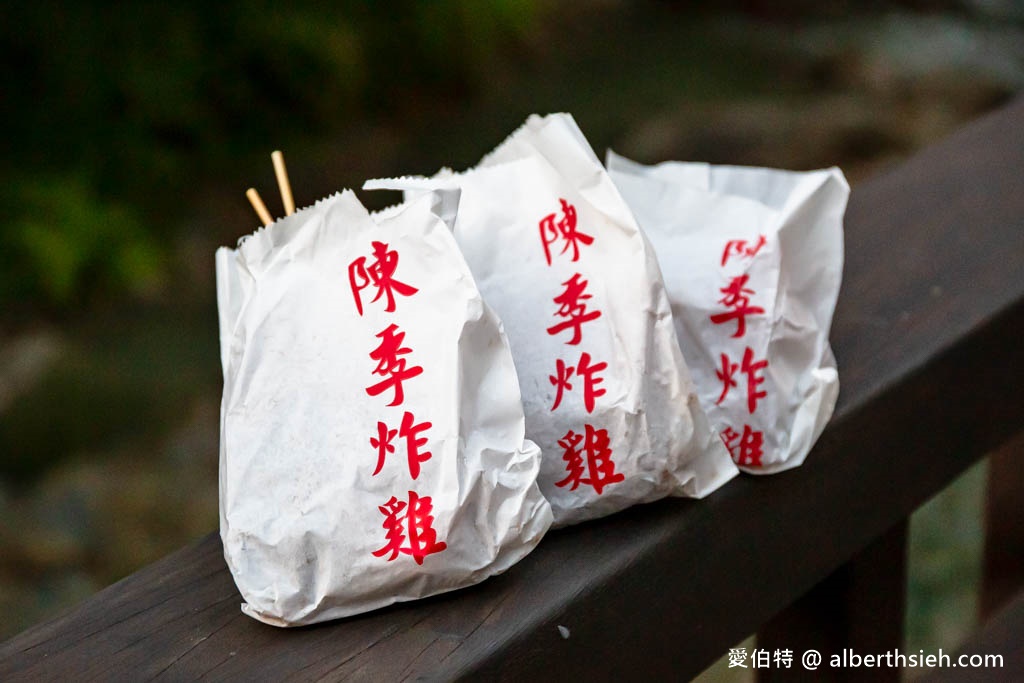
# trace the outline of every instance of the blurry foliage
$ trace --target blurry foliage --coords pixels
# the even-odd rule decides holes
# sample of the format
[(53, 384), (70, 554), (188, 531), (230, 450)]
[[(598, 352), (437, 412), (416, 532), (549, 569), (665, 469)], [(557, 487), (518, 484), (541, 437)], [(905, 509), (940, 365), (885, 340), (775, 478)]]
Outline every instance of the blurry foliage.
[[(95, 314), (80, 325), (78, 338), (34, 388), (0, 414), (0, 480), (30, 482), (72, 454), (107, 449), (146, 436), (159, 436), (178, 424), (196, 395), (216, 394), (219, 383), (219, 366), (208, 361), (217, 358), (217, 338), (207, 333), (210, 321), (202, 314), (166, 316), (159, 310), (144, 310), (129, 317), (120, 311), (112, 321), (109, 315)], [(151, 457), (149, 453), (138, 453), (141, 458)]]
[(12, 220), (5, 225), (0, 261), (0, 290), (20, 299), (43, 300), (59, 305), (68, 305), (77, 301), (76, 291), (125, 291), (142, 295), (161, 287), (164, 275), (158, 249), (151, 236), (145, 232), (135, 212), (122, 205), (106, 203), (89, 190), (81, 179), (73, 176), (57, 177), (13, 181), (14, 203), (6, 204), (18, 208)]
[(459, 95), (475, 89), (500, 49), (525, 38), (541, 12), (541, 0), (445, 0), (378, 3), (367, 0), (322, 3), (298, 0), (290, 3), (255, 2), (103, 3), (94, 0), (77, 3), (8, 3), (0, 13), (0, 54), (9, 66), (4, 89), (4, 128), (9, 150), (0, 163), (0, 201), (11, 212), (0, 225), (0, 312), (14, 305), (61, 310), (99, 296), (151, 293), (167, 280), (174, 230), (180, 224), (183, 195), (270, 144), (315, 140), (365, 115), (384, 117), (407, 106), (408, 94), (428, 89)]

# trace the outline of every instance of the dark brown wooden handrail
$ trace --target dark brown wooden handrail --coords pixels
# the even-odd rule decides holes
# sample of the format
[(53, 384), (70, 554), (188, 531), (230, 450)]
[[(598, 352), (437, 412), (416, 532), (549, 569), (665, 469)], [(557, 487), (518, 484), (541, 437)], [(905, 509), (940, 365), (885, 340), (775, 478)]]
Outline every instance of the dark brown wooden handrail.
[(0, 643), (0, 680), (199, 679), (524, 680), (686, 680), (868, 549), (963, 470), (1024, 427), (1024, 217), (1024, 100), (1018, 100), (885, 174), (854, 188), (846, 220), (846, 270), (832, 334), (843, 389), (834, 419), (802, 468), (770, 477), (741, 477), (703, 501), (670, 500), (638, 507), (612, 517), (550, 534), (532, 555), (503, 575), (473, 588), (324, 625), (281, 631), (244, 617), (215, 533), (110, 587), (66, 615)]

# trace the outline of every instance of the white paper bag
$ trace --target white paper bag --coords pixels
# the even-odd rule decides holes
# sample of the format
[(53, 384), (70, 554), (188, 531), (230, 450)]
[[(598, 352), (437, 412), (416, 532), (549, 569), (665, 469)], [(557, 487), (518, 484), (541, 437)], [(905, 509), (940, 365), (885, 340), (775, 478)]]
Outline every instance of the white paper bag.
[(540, 445), (544, 455), (539, 482), (554, 511), (556, 526), (611, 514), (631, 505), (671, 496), (702, 497), (738, 473), (722, 444), (710, 428), (694, 391), (673, 330), (671, 313), (655, 257), (630, 212), (571, 117), (565, 114), (532, 118), (473, 170), (462, 174), (442, 174), (432, 179), (408, 178), (369, 181), (364, 188), (406, 189), (408, 197), (427, 188), (458, 187), (462, 192), (454, 234), (486, 299), (501, 317), (510, 341), (522, 389), (528, 436)]
[(843, 255), (842, 219), (850, 189), (839, 169), (805, 172), (673, 162), (646, 167), (609, 152), (607, 161), (609, 173), (646, 232), (661, 263), (681, 345), (704, 406), (740, 468), (750, 473), (772, 473), (800, 465), (830, 418), (838, 393), (838, 375), (828, 336), (841, 279)]
[(375, 221), (349, 191), (281, 220), (245, 239), (236, 250), (221, 248), (216, 255), (224, 391), (221, 422), (220, 513), (225, 556), (250, 616), (274, 625), (292, 626), (341, 617), (474, 584), (511, 566), (536, 545), (551, 523), (551, 510), (536, 486), (540, 450), (524, 437), (524, 420), (513, 362), (498, 320), (484, 303), (447, 226), (437, 217), (436, 196), (429, 196)]

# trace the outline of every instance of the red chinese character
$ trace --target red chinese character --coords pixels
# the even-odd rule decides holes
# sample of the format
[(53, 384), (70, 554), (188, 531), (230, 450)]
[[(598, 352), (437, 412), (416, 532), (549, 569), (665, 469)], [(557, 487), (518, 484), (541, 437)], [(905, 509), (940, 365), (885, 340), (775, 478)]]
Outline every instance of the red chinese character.
[(419, 497), (414, 491), (409, 491), (409, 502), (400, 501), (394, 496), (386, 503), (378, 508), (385, 517), (382, 527), (387, 531), (385, 546), (371, 553), (378, 558), (391, 553), (386, 561), (392, 561), (398, 557), (399, 553), (411, 555), (417, 564), (422, 564), (425, 556), (446, 550), (446, 543), (437, 541), (436, 532), (433, 528), (432, 501), (429, 496)]
[(431, 427), (432, 423), (428, 421), (414, 425), (415, 418), (412, 413), (405, 411), (401, 425), (400, 430), (389, 430), (384, 422), (378, 422), (378, 436), (370, 439), (371, 445), (378, 449), (378, 459), (376, 468), (372, 475), (377, 475), (383, 467), (387, 453), (395, 453), (395, 447), (391, 443), (396, 434), (406, 440), (406, 446), (409, 470), (412, 478), (417, 479), (420, 472), (420, 464), (431, 458), (432, 453), (428, 451), (420, 453), (419, 448), (427, 443), (427, 438), (417, 438), (419, 433)]
[(766, 382), (762, 372), (768, 365), (767, 359), (754, 362), (753, 349), (746, 347), (741, 364), (731, 363), (728, 354), (721, 353), (722, 368), (716, 371), (716, 375), (723, 384), (721, 393), (715, 404), (720, 404), (726, 397), (730, 389), (738, 386), (734, 376), (739, 369), (746, 376), (747, 384), (747, 400), (748, 410), (751, 414), (756, 411), (757, 400), (766, 396), (766, 391), (757, 391), (758, 386)]
[(593, 411), (596, 398), (602, 396), (606, 393), (606, 389), (595, 389), (596, 385), (603, 382), (603, 378), (597, 377), (596, 373), (606, 370), (608, 362), (600, 362), (592, 365), (590, 364), (591, 358), (588, 353), (583, 352), (577, 367), (577, 377), (582, 377), (584, 380), (584, 404), (587, 412), (589, 413)]
[(733, 377), (738, 369), (738, 365), (731, 363), (727, 354), (723, 353), (721, 355), (722, 368), (716, 371), (716, 375), (723, 384), (722, 391), (716, 403), (717, 406), (724, 400), (730, 388), (738, 386)]
[[(608, 432), (604, 429), (594, 429), (591, 425), (585, 424), (585, 436), (570, 430), (558, 443), (565, 451), (563, 456), (568, 474), (566, 478), (554, 485), (562, 487), (571, 484), (570, 490), (575, 490), (581, 483), (592, 486), (599, 496), (605, 487), (624, 480), (624, 475), (615, 472)], [(578, 450), (582, 442), (584, 451)]]
[(597, 310), (587, 313), (585, 301), (593, 297), (585, 292), (588, 281), (582, 280), (580, 273), (575, 273), (571, 279), (561, 284), (565, 285), (565, 291), (552, 299), (559, 307), (554, 315), (568, 319), (547, 329), (548, 335), (555, 335), (569, 328), (573, 328), (573, 338), (566, 344), (577, 345), (581, 340), (581, 325), (601, 317), (601, 311)]
[(420, 453), (419, 449), (427, 443), (427, 438), (417, 438), (420, 433), (430, 428), (433, 423), (426, 421), (415, 425), (412, 413), (405, 411), (400, 428), (399, 435), (406, 440), (409, 471), (411, 476), (414, 480), (418, 478), (420, 471), (420, 464), (431, 458), (432, 453), (428, 451)]
[(763, 432), (752, 430), (749, 425), (744, 425), (742, 434), (738, 433), (730, 427), (725, 428), (721, 433), (721, 437), (736, 464), (742, 466), (760, 467), (762, 463), (764, 440)]
[(370, 443), (373, 447), (378, 449), (378, 461), (372, 476), (377, 475), (381, 470), (385, 461), (386, 453), (395, 453), (395, 448), (391, 443), (398, 430), (388, 430), (387, 426), (384, 422), (378, 421), (377, 427), (378, 431), (377, 437), (370, 437)]
[(764, 235), (759, 235), (758, 240), (755, 244), (748, 246), (747, 240), (732, 240), (728, 241), (723, 251), (721, 265), (725, 266), (730, 256), (737, 256), (751, 258), (757, 254), (766, 243), (766, 239)]
[(568, 382), (575, 371), (577, 377), (583, 379), (584, 403), (585, 408), (588, 413), (593, 411), (596, 398), (605, 395), (606, 389), (596, 389), (596, 385), (604, 382), (603, 378), (596, 375), (607, 368), (607, 362), (601, 362), (591, 365), (591, 357), (588, 353), (583, 352), (576, 367), (567, 366), (562, 359), (556, 359), (556, 375), (549, 375), (549, 380), (556, 389), (556, 397), (551, 410), (554, 411), (560, 405), (565, 391), (571, 391), (574, 386)]
[(768, 366), (768, 360), (764, 359), (754, 362), (753, 350), (748, 346), (745, 350), (742, 362), (741, 369), (747, 378), (747, 399), (748, 411), (752, 414), (756, 411), (757, 400), (766, 396), (766, 391), (757, 391), (757, 387), (766, 381), (763, 374), (758, 374)]
[(575, 207), (564, 199), (560, 199), (562, 214), (562, 218), (556, 222), (554, 213), (550, 214), (542, 219), (539, 223), (540, 236), (548, 265), (552, 264), (550, 246), (560, 237), (566, 242), (560, 254), (566, 253), (571, 246), (573, 250), (572, 261), (577, 261), (579, 256), (579, 243), (589, 245), (593, 243), (593, 237), (576, 230), (577, 216)]
[(556, 486), (565, 486), (571, 484), (570, 490), (574, 490), (579, 486), (586, 471), (584, 464), (584, 457), (578, 448), (584, 438), (584, 434), (577, 434), (571, 429), (557, 442), (560, 447), (564, 449), (563, 459), (566, 463), (567, 477), (556, 483)]
[(395, 311), (395, 293), (408, 297), (417, 292), (418, 289), (393, 278), (398, 262), (398, 252), (389, 249), (386, 243), (373, 241), (372, 244), (375, 261), (366, 267), (366, 257), (359, 257), (350, 264), (348, 269), (350, 285), (359, 315), (364, 315), (360, 291), (371, 284), (377, 288), (377, 292), (371, 303), (378, 301), (382, 296), (386, 295), (386, 312)]
[(413, 349), (406, 347), (401, 347), (405, 333), (395, 331), (399, 328), (394, 323), (375, 336), (382, 340), (379, 346), (369, 354), (371, 359), (379, 361), (373, 373), (387, 378), (382, 381), (365, 389), (370, 396), (376, 396), (389, 388), (394, 388), (393, 400), (387, 405), (392, 406), (400, 405), (404, 400), (403, 381), (419, 375), (423, 372), (423, 368), (419, 366), (406, 367), (407, 360), (398, 356), (410, 353)]
[(553, 405), (551, 409), (553, 411), (559, 406), (562, 399), (564, 391), (571, 391), (573, 387), (569, 380), (574, 372), (574, 368), (570, 366), (566, 366), (563, 360), (557, 358), (556, 365), (556, 375), (549, 375), (549, 380), (556, 389), (556, 397)]
[(754, 290), (745, 287), (749, 277), (745, 274), (732, 278), (728, 286), (719, 290), (725, 295), (719, 302), (733, 310), (727, 312), (710, 316), (710, 320), (715, 324), (721, 324), (735, 319), (737, 323), (737, 331), (731, 336), (735, 338), (745, 335), (745, 321), (747, 315), (761, 314), (765, 312), (763, 308), (749, 305), (749, 295), (754, 294)]

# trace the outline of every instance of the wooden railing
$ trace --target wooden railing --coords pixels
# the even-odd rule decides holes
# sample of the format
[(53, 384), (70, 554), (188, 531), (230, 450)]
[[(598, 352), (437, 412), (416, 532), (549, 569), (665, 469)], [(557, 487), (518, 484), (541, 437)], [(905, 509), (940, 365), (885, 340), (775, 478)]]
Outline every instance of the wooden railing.
[[(834, 418), (802, 468), (773, 476), (737, 478), (704, 501), (667, 500), (549, 534), (533, 554), (507, 572), (476, 587), (327, 624), (292, 630), (270, 628), (245, 616), (215, 533), (108, 588), (56, 620), (35, 627), (0, 645), (0, 680), (406, 680), (688, 680), (749, 634), (758, 632), (761, 647), (794, 649), (817, 648), (825, 657), (846, 647), (867, 653), (901, 646), (908, 515), (973, 463), (998, 448), (992, 502), (997, 520), (1022, 509), (1021, 479), (1024, 407), (1024, 101), (1020, 99), (889, 172), (854, 188), (846, 218), (846, 267), (832, 334), (843, 388)], [(1020, 523), (993, 524), (989, 547), (996, 579), (1020, 570), (1020, 556), (1002, 550), (1021, 541)], [(859, 673), (822, 667), (813, 678), (854, 678)], [(859, 672), (872, 680), (899, 677), (897, 669)], [(1009, 655), (999, 681), (1024, 664)], [(767, 671), (788, 680), (800, 673), (798, 660), (791, 671)]]

